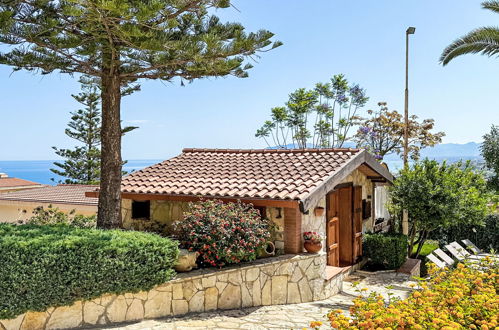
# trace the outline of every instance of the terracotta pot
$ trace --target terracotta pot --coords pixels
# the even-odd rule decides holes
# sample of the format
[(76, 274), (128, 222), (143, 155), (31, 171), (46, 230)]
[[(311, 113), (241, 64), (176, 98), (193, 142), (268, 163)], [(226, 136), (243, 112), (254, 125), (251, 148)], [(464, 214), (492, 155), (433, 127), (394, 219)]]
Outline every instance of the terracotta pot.
[(324, 213), (324, 208), (322, 207), (316, 207), (314, 210), (314, 215), (317, 216), (322, 216)]
[(273, 242), (269, 241), (265, 243), (264, 248), (259, 251), (258, 256), (260, 258), (270, 257), (275, 255), (275, 246)]
[(304, 247), (308, 253), (315, 253), (319, 252), (322, 248), (322, 244), (319, 242), (320, 243), (316, 243), (309, 241), (305, 241), (304, 243)]

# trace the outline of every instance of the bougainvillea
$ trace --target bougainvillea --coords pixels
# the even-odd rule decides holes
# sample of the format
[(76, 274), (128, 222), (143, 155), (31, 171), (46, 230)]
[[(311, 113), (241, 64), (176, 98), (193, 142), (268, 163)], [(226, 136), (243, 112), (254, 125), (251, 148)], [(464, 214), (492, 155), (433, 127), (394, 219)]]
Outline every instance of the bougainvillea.
[(175, 229), (182, 246), (190, 250), (199, 252), (199, 261), (202, 266), (208, 266), (221, 267), (230, 264), (253, 260), (256, 258), (258, 250), (270, 239), (269, 220), (262, 219), (259, 212), (250, 205), (239, 202), (235, 203), (224, 203), (219, 200), (207, 200), (189, 204), (189, 209), (184, 215), (184, 220), (175, 223)]
[(356, 298), (353, 305), (350, 309), (350, 317), (345, 316), (340, 310), (331, 311), (328, 315), (331, 327), (335, 329), (497, 329), (499, 314), (499, 263), (487, 257), (479, 263), (469, 264), (459, 264), (453, 269), (438, 270), (434, 267), (430, 269), (430, 279), (420, 282), (420, 288), (412, 292), (407, 299), (390, 298), (386, 300), (380, 295), (376, 293)]

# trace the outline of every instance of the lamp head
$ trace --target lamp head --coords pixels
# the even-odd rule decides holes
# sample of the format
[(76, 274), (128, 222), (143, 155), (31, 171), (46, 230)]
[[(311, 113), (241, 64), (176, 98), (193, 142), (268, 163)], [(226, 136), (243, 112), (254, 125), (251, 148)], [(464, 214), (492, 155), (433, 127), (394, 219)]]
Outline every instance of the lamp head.
[(415, 32), (415, 27), (408, 27), (406, 31), (406, 34), (414, 34)]

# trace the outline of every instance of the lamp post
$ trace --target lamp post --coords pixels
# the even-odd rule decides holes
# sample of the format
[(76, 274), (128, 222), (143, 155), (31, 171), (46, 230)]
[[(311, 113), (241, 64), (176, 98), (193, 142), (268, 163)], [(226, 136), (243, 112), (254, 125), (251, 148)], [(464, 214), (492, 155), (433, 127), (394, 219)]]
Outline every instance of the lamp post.
[[(415, 27), (408, 27), (406, 31), (406, 52), (405, 75), (405, 95), (404, 118), (404, 148), (403, 157), (404, 167), (408, 167), (408, 147), (409, 125), (408, 100), (409, 93), (408, 88), (409, 54), (409, 35), (415, 33)], [(403, 234), (408, 235), (408, 213), (405, 208), (403, 211), (402, 230)]]

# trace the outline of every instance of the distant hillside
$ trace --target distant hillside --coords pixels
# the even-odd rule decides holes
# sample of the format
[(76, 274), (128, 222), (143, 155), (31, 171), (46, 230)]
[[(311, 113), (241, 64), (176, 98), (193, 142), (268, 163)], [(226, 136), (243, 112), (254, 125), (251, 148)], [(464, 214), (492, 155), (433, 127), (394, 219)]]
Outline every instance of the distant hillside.
[[(453, 158), (458, 157), (473, 158), (480, 157), (480, 144), (475, 142), (471, 142), (464, 144), (448, 143), (440, 144), (431, 148), (426, 148), (421, 151), (421, 156), (431, 158), (436, 157), (440, 158), (444, 157), (448, 157)], [(351, 142), (345, 142), (344, 147), (350, 148), (354, 148), (355, 144)], [(295, 147), (293, 144), (289, 144), (285, 147), (290, 149)], [(395, 155), (390, 155), (389, 158), (400, 158), (399, 156)], [(272, 147), (268, 149), (277, 149), (277, 147)]]

